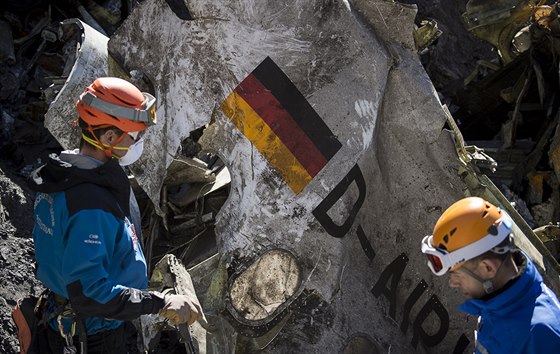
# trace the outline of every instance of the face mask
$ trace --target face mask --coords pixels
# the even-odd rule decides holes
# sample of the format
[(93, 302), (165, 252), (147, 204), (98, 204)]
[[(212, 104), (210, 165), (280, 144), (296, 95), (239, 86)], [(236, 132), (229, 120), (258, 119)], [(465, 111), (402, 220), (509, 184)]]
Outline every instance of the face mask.
[(119, 164), (122, 166), (127, 166), (137, 161), (141, 156), (143, 152), (143, 139), (140, 139), (129, 147), (129, 149), (124, 156), (119, 159)]

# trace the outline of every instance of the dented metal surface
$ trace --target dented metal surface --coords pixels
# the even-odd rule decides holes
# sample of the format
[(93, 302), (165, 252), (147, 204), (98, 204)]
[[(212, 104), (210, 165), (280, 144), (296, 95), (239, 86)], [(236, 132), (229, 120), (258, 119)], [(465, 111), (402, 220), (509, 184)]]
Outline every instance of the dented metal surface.
[[(192, 328), (201, 352), (366, 352), (465, 352), (472, 340), (473, 319), (454, 309), (461, 298), (448, 290), (446, 279), (433, 277), (425, 265), (418, 245), (444, 209), (461, 196), (480, 192), (477, 172), (495, 167), (492, 159), (475, 148), (459, 147), (459, 161), (454, 143), (463, 142), (441, 128), (450, 120), (417, 56), (412, 36), (415, 9), (389, 1), (310, 1), (243, 1), (225, 4), (219, 1), (185, 1), (189, 16), (174, 13), (166, 0), (154, 0), (142, 2), (109, 40), (109, 52), (125, 71), (139, 70), (151, 80), (158, 103), (158, 124), (147, 133), (145, 156), (133, 169), (136, 177), (158, 209), (170, 207), (167, 189), (162, 187), (182, 141), (195, 129), (207, 126), (198, 143), (220, 156), (231, 179), (214, 176), (216, 188), (231, 182), (229, 197), (215, 220), (219, 255), (193, 276), (198, 295), (210, 315), (206, 329), (198, 324)], [(550, 270), (545, 257), (535, 250), (536, 262)], [(174, 202), (183, 207), (194, 199), (180, 196)], [(201, 187), (196, 193), (210, 193)]]
[[(418, 251), (419, 239), (430, 230), (441, 209), (463, 193), (461, 182), (454, 171), (456, 158), (451, 137), (441, 129), (446, 119), (430, 81), (416, 57), (412, 37), (415, 9), (388, 2), (296, 2), (287, 3), (246, 1), (225, 5), (220, 2), (186, 2), (193, 21), (179, 20), (163, 0), (142, 2), (109, 41), (109, 51), (125, 70), (140, 69), (152, 80), (160, 104), (158, 114), (161, 123), (148, 134), (146, 154), (138, 179), (154, 202), (158, 203), (163, 173), (182, 140), (194, 129), (212, 123), (198, 142), (206, 149), (218, 153), (231, 173), (231, 192), (216, 221), (218, 251), (229, 258), (225, 317), (237, 333), (237, 347), (256, 348), (265, 352), (305, 351), (341, 352), (370, 342), (382, 352), (434, 351), (443, 353), (468, 344), (462, 337), (466, 318), (452, 307), (458, 300), (447, 295), (446, 282), (430, 276)], [(302, 280), (296, 290), (292, 286), (279, 306), (270, 295), (272, 307), (258, 303), (268, 296), (266, 280), (244, 289), (240, 269), (258, 269), (264, 272), (248, 279), (259, 279), (276, 268), (252, 267), (274, 248), (293, 255)], [(282, 110), (273, 108), (268, 116), (259, 102), (262, 89), (250, 90), (260, 84), (267, 88), (279, 80), (286, 81), (287, 93), (269, 89), (294, 120), (311, 125), (283, 125)], [(272, 117), (284, 130), (266, 130), (261, 120)], [(246, 300), (267, 310), (256, 316), (248, 314)], [(313, 150), (315, 159), (296, 158), (302, 149)], [(409, 31), (394, 31), (390, 29), (408, 24)]]

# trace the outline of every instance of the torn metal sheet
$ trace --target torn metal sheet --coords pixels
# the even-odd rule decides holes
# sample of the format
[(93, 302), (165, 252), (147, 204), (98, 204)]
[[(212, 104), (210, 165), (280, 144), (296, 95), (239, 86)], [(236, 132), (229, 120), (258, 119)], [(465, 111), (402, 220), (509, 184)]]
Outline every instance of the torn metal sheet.
[[(109, 52), (125, 70), (140, 69), (152, 80), (159, 101), (158, 124), (148, 132), (142, 173), (135, 175), (157, 205), (164, 174), (180, 144), (192, 130), (212, 123), (198, 142), (207, 150), (216, 152), (225, 163), (231, 175), (231, 195), (217, 218), (216, 230), (220, 252), (231, 259), (228, 266), (227, 310), (222, 315), (237, 332), (236, 347), (259, 348), (264, 352), (342, 352), (371, 341), (380, 352), (407, 353), (427, 349), (437, 352), (452, 352), (455, 347), (468, 348), (470, 333), (465, 327), (470, 321), (453, 308), (459, 299), (449, 293), (445, 280), (433, 278), (420, 255), (419, 241), (431, 229), (441, 210), (463, 195), (463, 185), (456, 174), (456, 156), (451, 137), (441, 130), (446, 118), (431, 82), (418, 60), (412, 35), (416, 10), (390, 1), (306, 2), (242, 1), (225, 5), (218, 1), (186, 1), (192, 20), (181, 20), (163, 0), (141, 3), (109, 41)], [(301, 281), (283, 301), (254, 318), (248, 315), (241, 299), (262, 300), (239, 285), (242, 269), (248, 269), (274, 248), (293, 255)], [(159, 53), (168, 53), (163, 61)]]
[(59, 28), (59, 36), (62, 41), (76, 40), (78, 48), (75, 61), (64, 85), (51, 103), (45, 117), (44, 124), (64, 149), (73, 149), (78, 147), (81, 135), (79, 129), (71, 129), (72, 123), (77, 117), (75, 109), (75, 103), (78, 97), (95, 78), (107, 76), (108, 65), (107, 44), (109, 39), (78, 19), (67, 19), (62, 22)]
[(231, 177), (227, 168), (223, 168), (211, 179), (215, 179), (205, 182), (200, 182), (192, 184), (183, 184), (177, 193), (168, 195), (168, 200), (176, 206), (182, 207), (187, 206), (200, 198), (221, 188), (227, 185), (231, 182)]
[(438, 27), (438, 23), (432, 19), (430, 20), (425, 20), (421, 21), (420, 26), (413, 33), (413, 35), (416, 47), (420, 55), (427, 52), (427, 48), (437, 40), (443, 33)]
[(164, 184), (171, 186), (183, 183), (211, 183), (215, 181), (215, 176), (205, 163), (199, 160), (180, 156), (174, 160), (168, 168), (166, 179), (164, 180)]
[[(187, 270), (175, 256), (171, 254), (167, 254), (156, 264), (149, 282), (149, 289), (161, 292), (171, 291), (172, 294), (187, 295), (192, 302), (200, 305), (190, 274)], [(173, 329), (166, 319), (158, 315), (142, 315), (140, 321), (142, 332), (142, 340), (145, 349), (150, 350), (155, 349), (157, 345), (161, 331)], [(192, 341), (190, 334), (190, 330), (187, 324), (174, 326), (181, 336), (188, 353), (195, 353), (194, 347), (198, 347), (198, 343)], [(201, 352), (196, 349), (196, 353)]]

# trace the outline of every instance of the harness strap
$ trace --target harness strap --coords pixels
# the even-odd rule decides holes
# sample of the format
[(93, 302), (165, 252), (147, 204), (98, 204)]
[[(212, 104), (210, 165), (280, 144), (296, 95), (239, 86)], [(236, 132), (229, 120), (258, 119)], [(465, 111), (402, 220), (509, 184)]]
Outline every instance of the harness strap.
[[(56, 305), (56, 310), (51, 314), (49, 319), (56, 317), (58, 322), (60, 335), (66, 340), (68, 345), (69, 340), (71, 345), (71, 339), (75, 334), (77, 325), (78, 330), (79, 340), (81, 352), (79, 353), (87, 354), (87, 332), (82, 318), (71, 307), (69, 300), (53, 292), (51, 292), (54, 301)], [(64, 333), (62, 322), (62, 318), (72, 318), (72, 323), (70, 333)]]
[(79, 316), (76, 317), (76, 322), (78, 327), (79, 335), (80, 349), (80, 353), (87, 354), (87, 334), (84, 323), (83, 319)]

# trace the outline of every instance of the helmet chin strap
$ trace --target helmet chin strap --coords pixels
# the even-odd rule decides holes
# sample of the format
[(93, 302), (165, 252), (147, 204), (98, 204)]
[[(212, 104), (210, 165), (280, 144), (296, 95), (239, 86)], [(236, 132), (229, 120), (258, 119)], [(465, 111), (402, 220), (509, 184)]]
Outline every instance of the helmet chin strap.
[(125, 135), (124, 133), (119, 137), (115, 140), (113, 144), (109, 145), (102, 143), (97, 136), (91, 126), (87, 126), (87, 130), (91, 133), (95, 140), (89, 138), (83, 134), (82, 135), (83, 139), (90, 144), (95, 147), (103, 151), (106, 157), (109, 159), (112, 157), (119, 158), (118, 156), (113, 153), (113, 149), (124, 150), (128, 150), (128, 148), (122, 148), (115, 146), (119, 143), (124, 139)]
[[(486, 294), (489, 294), (495, 291), (494, 285), (492, 281), (495, 278), (485, 279), (481, 278), (480, 276), (476, 274), (472, 271), (468, 269), (464, 266), (463, 266), (458, 269), (465, 273), (481, 283), (483, 287)], [(496, 271), (496, 276), (502, 265), (506, 262), (505, 261), (501, 262)]]

